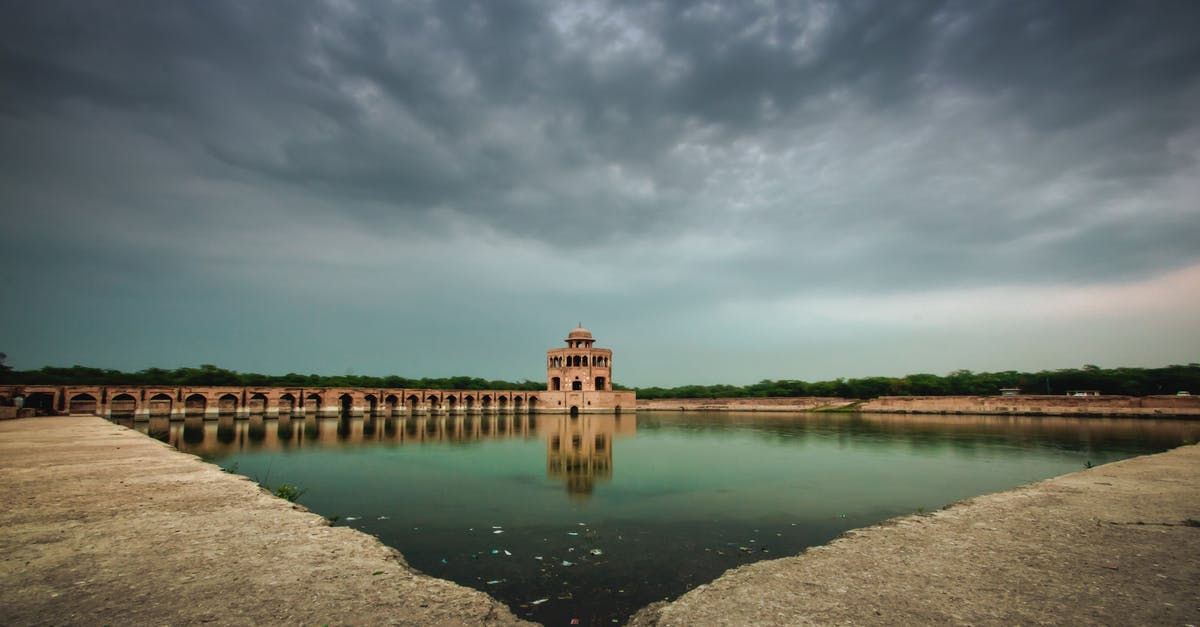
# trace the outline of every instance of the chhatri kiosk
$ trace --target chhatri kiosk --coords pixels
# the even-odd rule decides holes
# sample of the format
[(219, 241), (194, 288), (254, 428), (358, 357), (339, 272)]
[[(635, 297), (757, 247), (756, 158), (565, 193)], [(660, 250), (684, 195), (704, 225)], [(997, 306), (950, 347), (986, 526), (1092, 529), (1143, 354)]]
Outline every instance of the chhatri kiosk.
[(612, 350), (605, 348), (598, 348), (590, 331), (580, 326), (570, 332), (565, 340), (566, 346), (547, 351), (547, 392), (539, 404), (539, 411), (571, 413), (619, 413), (623, 411), (636, 411), (636, 394), (632, 391), (613, 391), (612, 386)]

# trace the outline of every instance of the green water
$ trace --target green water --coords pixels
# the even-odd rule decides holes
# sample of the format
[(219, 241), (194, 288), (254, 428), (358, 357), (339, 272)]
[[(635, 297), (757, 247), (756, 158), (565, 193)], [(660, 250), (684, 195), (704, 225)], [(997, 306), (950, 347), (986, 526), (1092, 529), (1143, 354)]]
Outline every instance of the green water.
[(509, 604), (518, 615), (547, 624), (614, 624), (650, 602), (674, 597), (743, 563), (798, 553), (848, 530), (907, 513), (935, 510), (954, 501), (1141, 454), (1159, 452), (1200, 438), (1200, 423), (1181, 421), (961, 416), (913, 417), (878, 415), (653, 413), (619, 416), (482, 415), (391, 418), (265, 419), (137, 423), (137, 428), (272, 487), (286, 483), (306, 490), (298, 501), (316, 512), (373, 535), (401, 551), (418, 570), (483, 590)]

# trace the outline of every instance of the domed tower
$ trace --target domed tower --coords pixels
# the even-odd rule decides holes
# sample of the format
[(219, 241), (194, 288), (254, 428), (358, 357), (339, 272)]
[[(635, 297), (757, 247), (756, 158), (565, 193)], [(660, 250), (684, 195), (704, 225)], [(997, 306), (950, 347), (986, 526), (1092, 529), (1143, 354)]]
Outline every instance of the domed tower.
[(553, 349), (547, 352), (548, 367), (547, 384), (547, 391), (611, 391), (611, 350), (594, 346), (595, 341), (590, 331), (580, 326), (571, 331), (566, 338), (566, 347)]

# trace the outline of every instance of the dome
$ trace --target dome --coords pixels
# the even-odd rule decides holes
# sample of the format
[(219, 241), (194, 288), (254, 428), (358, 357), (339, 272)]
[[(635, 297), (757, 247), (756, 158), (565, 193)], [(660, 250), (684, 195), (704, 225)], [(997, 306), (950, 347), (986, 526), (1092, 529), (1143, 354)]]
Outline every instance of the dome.
[(579, 326), (570, 332), (567, 338), (568, 340), (579, 339), (585, 339), (589, 340), (593, 339), (591, 332), (581, 326)]

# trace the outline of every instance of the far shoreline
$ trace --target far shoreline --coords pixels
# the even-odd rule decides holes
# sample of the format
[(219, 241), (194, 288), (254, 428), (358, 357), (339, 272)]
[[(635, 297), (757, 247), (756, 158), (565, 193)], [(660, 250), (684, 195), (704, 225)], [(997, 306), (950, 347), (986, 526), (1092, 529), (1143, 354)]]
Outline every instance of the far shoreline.
[(1161, 395), (1140, 397), (1112, 395), (1079, 396), (1017, 395), (1013, 396), (885, 396), (867, 400), (826, 397), (760, 397), (637, 399), (637, 411), (780, 412), (926, 414), (1022, 416), (1124, 417), (1200, 419), (1200, 396)]

